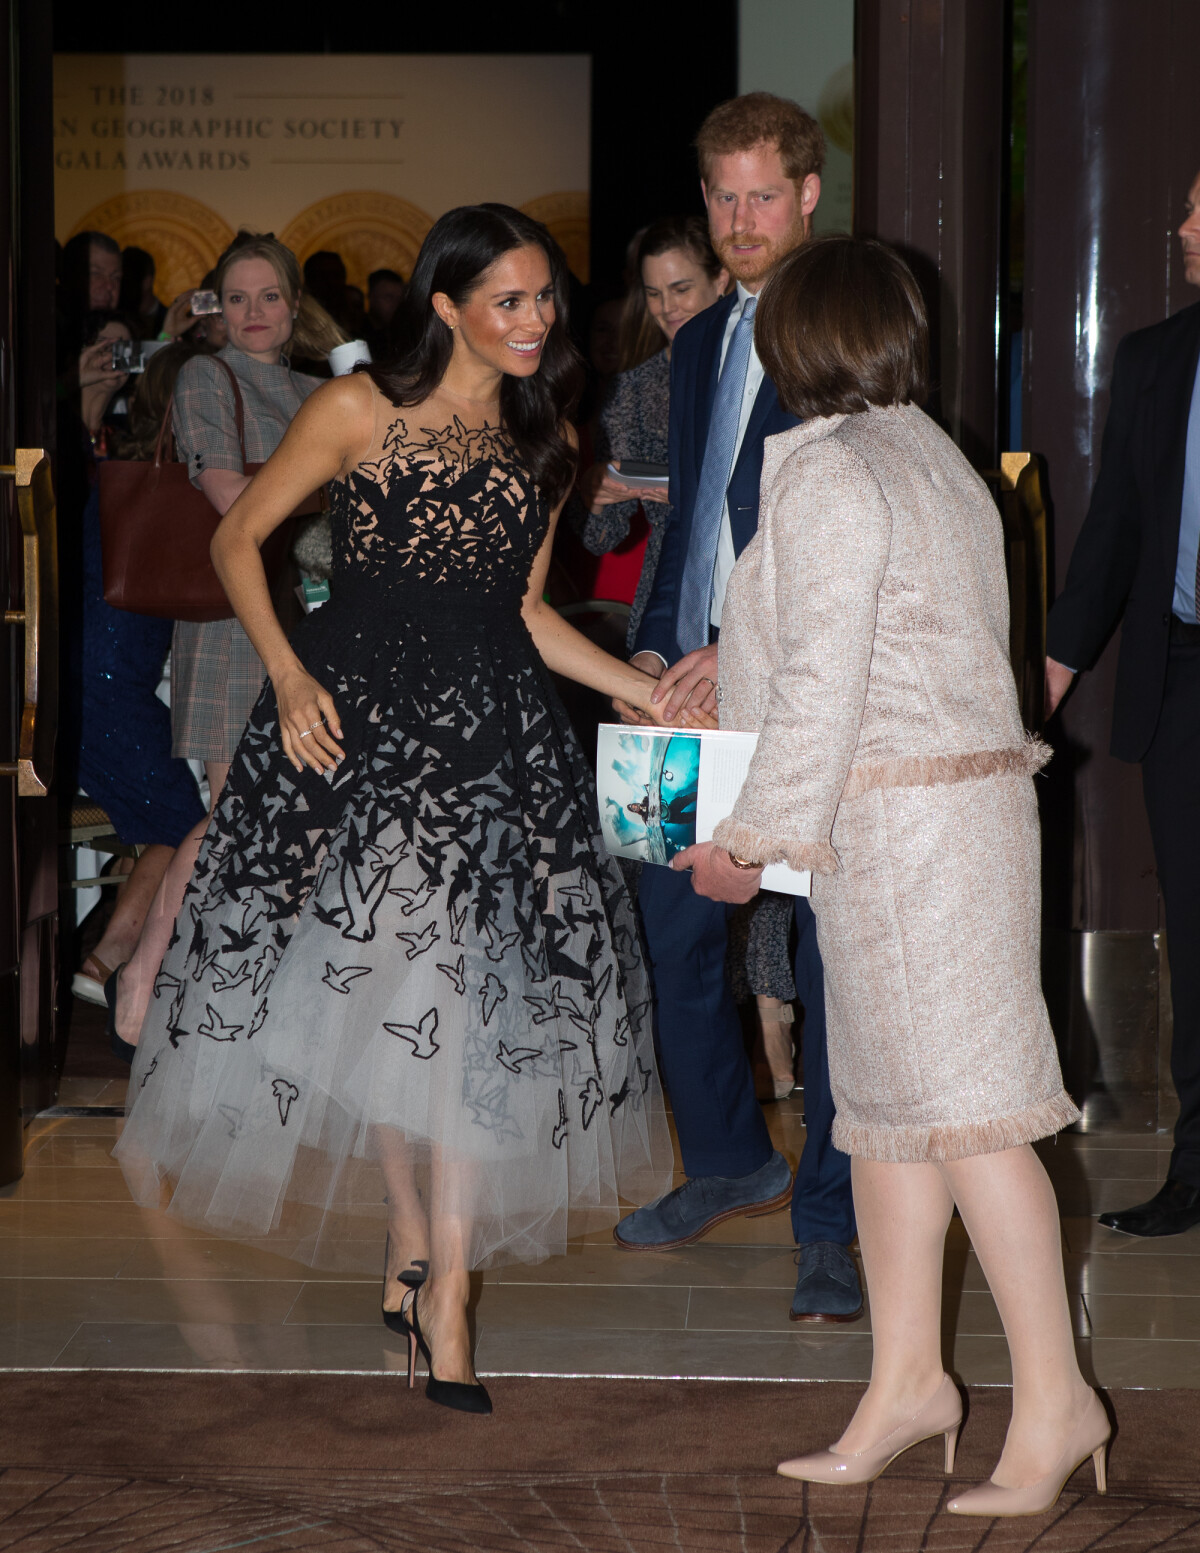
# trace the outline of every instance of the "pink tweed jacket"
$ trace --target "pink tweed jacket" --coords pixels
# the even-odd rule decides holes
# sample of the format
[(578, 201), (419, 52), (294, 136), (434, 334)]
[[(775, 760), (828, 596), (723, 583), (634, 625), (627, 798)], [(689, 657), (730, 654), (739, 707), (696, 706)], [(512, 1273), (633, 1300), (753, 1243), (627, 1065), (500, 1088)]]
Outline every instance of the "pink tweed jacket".
[(1035, 772), (1049, 756), (1046, 746), (1024, 735), (1008, 653), (1009, 611), (1000, 515), (985, 485), (950, 439), (916, 405), (811, 420), (767, 440), (764, 456), (759, 528), (733, 569), (724, 609), (718, 668), (721, 727), (760, 731), (759, 743), (735, 810), (716, 830), (714, 839), (737, 855), (832, 874), (839, 863), (830, 837), (839, 803), (873, 788), (955, 782), (1003, 771)]

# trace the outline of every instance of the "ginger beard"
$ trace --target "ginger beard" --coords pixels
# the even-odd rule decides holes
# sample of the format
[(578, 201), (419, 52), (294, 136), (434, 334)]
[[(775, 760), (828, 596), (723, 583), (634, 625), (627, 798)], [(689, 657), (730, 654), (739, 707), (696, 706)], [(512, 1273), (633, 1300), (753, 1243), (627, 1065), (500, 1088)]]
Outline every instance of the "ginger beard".
[[(811, 215), (801, 214), (798, 201), (792, 222), (780, 236), (773, 237), (756, 230), (751, 234), (724, 234), (714, 240), (714, 247), (723, 266), (734, 280), (749, 285), (764, 280), (785, 257), (811, 236)], [(750, 235), (758, 247), (751, 253), (737, 253), (737, 245), (745, 240)]]

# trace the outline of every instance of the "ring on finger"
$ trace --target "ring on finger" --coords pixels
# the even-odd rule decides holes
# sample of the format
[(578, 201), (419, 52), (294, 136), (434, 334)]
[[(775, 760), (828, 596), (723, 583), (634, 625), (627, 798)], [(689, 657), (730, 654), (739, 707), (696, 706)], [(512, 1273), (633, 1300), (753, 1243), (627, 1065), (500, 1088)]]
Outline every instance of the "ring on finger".
[(307, 729), (300, 733), (299, 737), (302, 738), (311, 736), (312, 729)]

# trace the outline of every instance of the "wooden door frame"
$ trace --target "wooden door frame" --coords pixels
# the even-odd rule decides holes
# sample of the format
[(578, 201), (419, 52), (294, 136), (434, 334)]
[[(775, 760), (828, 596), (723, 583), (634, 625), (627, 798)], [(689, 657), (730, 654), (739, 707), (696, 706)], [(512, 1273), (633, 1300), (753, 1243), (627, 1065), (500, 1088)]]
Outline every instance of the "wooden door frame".
[[(12, 385), (12, 401), (0, 406), (0, 462), (13, 463), (16, 447), (54, 449), (56, 419), (52, 111), (52, 9), (42, 0), (0, 0), (0, 76), (5, 88), (4, 150), (0, 160), (0, 254), (13, 285), (0, 302), (1, 347), (11, 366), (4, 379)], [(23, 1123), (55, 1099), (62, 1056), (58, 1015), (58, 799), (17, 797), (15, 779), (0, 776), (0, 1074), (0, 1185), (21, 1173)], [(9, 543), (0, 559), (0, 581), (7, 609), (22, 604), (18, 549)], [(13, 684), (12, 664), (23, 645), (11, 626), (3, 626), (0, 666), (6, 689)], [(15, 491), (4, 491), (6, 534), (14, 528)], [(0, 728), (0, 746), (13, 742), (15, 728)], [(2, 748), (0, 759), (13, 760), (16, 749)]]

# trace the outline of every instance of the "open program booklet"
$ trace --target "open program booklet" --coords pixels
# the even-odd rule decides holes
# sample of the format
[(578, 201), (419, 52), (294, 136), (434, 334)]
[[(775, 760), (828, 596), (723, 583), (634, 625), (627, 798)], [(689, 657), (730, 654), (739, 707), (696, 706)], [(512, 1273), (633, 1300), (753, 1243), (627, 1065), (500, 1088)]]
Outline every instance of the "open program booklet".
[[(666, 866), (675, 854), (697, 842), (710, 840), (717, 823), (730, 814), (743, 784), (757, 741), (757, 734), (706, 730), (701, 731), (605, 724), (598, 732), (597, 783), (601, 822), (606, 845), (611, 854)], [(777, 862), (763, 871), (762, 888), (784, 893), (808, 896), (812, 876)]]

